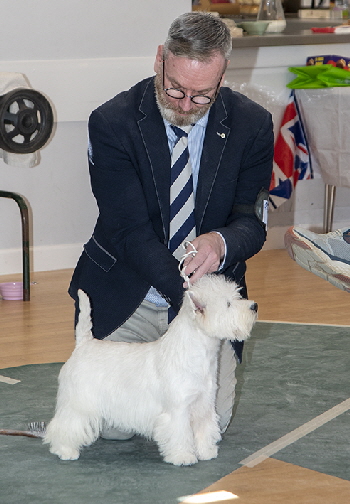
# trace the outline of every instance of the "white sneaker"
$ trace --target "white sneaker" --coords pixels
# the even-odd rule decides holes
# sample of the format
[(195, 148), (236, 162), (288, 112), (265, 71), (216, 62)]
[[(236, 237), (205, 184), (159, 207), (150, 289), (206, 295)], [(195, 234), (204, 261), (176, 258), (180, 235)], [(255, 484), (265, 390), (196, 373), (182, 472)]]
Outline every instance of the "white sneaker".
[(109, 440), (128, 440), (135, 436), (135, 432), (131, 431), (124, 431), (118, 428), (105, 425), (104, 425), (101, 432), (100, 436), (104, 439)]
[(350, 293), (350, 228), (346, 228), (323, 234), (318, 234), (302, 228), (292, 227), (287, 230), (284, 239), (286, 248), (291, 258), (296, 261), (299, 265), (331, 283), (335, 286)]

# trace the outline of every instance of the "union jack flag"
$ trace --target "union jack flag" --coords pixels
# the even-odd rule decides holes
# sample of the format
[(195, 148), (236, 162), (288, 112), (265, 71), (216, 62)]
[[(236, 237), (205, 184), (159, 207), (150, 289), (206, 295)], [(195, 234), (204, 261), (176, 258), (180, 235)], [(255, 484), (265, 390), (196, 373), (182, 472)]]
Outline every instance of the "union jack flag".
[(299, 109), (294, 90), (292, 90), (285, 110), (280, 129), (275, 145), (274, 152), (273, 172), (270, 187), (270, 202), (273, 208), (277, 208), (283, 203), (290, 198), (298, 180), (305, 179), (311, 179), (314, 177), (312, 168), (310, 155), (306, 137), (301, 118), (299, 113)]

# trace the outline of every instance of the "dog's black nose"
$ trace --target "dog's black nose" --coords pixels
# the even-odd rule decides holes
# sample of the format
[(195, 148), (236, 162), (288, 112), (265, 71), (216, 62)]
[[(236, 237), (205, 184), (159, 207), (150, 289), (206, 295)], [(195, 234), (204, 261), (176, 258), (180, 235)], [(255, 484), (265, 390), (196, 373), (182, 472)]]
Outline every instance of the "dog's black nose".
[(250, 310), (257, 312), (258, 310), (258, 305), (257, 303), (253, 303), (250, 308), (252, 309)]

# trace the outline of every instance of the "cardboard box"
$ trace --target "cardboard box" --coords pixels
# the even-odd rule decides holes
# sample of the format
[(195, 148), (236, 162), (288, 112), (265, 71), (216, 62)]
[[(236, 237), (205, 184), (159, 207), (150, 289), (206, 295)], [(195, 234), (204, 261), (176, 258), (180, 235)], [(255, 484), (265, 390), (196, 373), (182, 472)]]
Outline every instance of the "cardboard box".
[(299, 9), (298, 14), (299, 18), (304, 19), (330, 19), (331, 17), (331, 11), (328, 9), (309, 9), (305, 8), (307, 9)]
[(350, 70), (350, 58), (348, 58), (336, 55), (320, 55), (316, 56), (312, 56), (307, 58), (306, 63), (307, 66), (329, 64), (333, 65), (335, 67), (341, 68), (346, 70)]
[(192, 8), (193, 12), (198, 10), (203, 11), (217, 12), (222, 15), (240, 15), (240, 5), (238, 0), (232, 0), (228, 3), (213, 3), (209, 0), (200, 0), (200, 5), (193, 5)]

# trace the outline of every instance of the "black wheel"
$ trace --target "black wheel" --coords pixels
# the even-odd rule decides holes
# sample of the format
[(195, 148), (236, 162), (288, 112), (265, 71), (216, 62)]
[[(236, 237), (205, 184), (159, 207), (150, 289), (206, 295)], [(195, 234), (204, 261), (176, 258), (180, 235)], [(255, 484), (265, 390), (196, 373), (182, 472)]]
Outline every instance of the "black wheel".
[(51, 106), (47, 99), (40, 93), (34, 90), (18, 88), (0, 97), (0, 148), (8, 152), (21, 154), (32, 153), (38, 150), (45, 145), (51, 135), (53, 124), (53, 114)]

